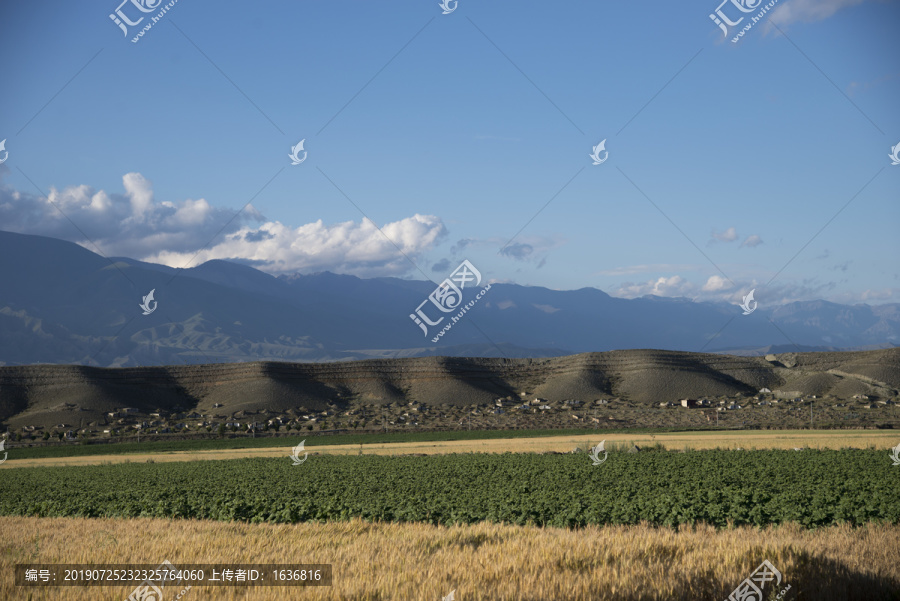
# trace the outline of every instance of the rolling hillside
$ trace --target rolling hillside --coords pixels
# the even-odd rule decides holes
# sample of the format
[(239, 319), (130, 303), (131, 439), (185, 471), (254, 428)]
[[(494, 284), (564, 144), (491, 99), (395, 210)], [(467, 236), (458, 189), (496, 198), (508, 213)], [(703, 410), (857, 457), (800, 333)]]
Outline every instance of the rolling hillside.
[(764, 386), (780, 396), (813, 395), (848, 399), (858, 394), (896, 401), (900, 387), (900, 348), (875, 351), (770, 355), (766, 358), (651, 350), (617, 351), (541, 359), (502, 359), (435, 357), (307, 364), (272, 362), (131, 368), (101, 368), (67, 365), (12, 366), (0, 368), (0, 421), (14, 428), (26, 424), (78, 424), (104, 421), (107, 413), (126, 406), (147, 414), (160, 410), (229, 415), (239, 411), (256, 412), (322, 411), (330, 404), (339, 406), (405, 404), (413, 401), (431, 406), (489, 404), (499, 397), (526, 395), (556, 401), (571, 399), (586, 401), (614, 397), (649, 406), (682, 398), (752, 396)]

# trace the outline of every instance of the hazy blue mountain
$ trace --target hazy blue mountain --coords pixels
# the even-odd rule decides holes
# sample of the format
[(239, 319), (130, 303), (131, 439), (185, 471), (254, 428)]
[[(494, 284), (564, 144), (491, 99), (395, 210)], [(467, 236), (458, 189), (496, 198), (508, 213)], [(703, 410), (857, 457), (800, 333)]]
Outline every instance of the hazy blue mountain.
[[(890, 347), (900, 340), (900, 305), (841, 305), (824, 301), (797, 302), (769, 309), (763, 306), (747, 317), (734, 305), (655, 297), (621, 300), (594, 288), (565, 291), (498, 283), (436, 344), (431, 340), (437, 329), (425, 336), (409, 317), (435, 288), (434, 282), (383, 278), (366, 279), (330, 273), (274, 277), (245, 265), (218, 260), (188, 269), (177, 269), (124, 258), (105, 258), (75, 244), (51, 238), (0, 232), (0, 364), (65, 363), (117, 366), (269, 360), (315, 361), (418, 356), (545, 357), (584, 352), (644, 348), (748, 354), (793, 350), (824, 350)], [(143, 315), (139, 304), (152, 288), (158, 306), (150, 315)], [(466, 289), (466, 302), (475, 294)], [(430, 306), (433, 319), (440, 314)]]

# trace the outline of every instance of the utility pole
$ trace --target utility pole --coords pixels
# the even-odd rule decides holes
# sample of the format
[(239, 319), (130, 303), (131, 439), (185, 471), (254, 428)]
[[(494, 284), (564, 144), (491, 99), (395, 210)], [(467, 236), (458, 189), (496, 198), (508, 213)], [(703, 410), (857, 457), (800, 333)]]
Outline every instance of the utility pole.
[(810, 428), (813, 429), (813, 404), (811, 400), (810, 403)]

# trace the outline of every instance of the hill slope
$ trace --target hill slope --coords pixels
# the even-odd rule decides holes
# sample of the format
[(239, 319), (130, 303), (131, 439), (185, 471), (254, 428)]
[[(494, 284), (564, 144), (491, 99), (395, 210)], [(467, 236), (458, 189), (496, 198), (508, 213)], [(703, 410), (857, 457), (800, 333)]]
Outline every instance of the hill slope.
[(9, 425), (39, 424), (51, 426), (105, 421), (107, 412), (126, 406), (137, 408), (144, 415), (160, 410), (229, 415), (239, 411), (277, 413), (325, 410), (329, 404), (340, 406), (422, 403), (432, 406), (490, 404), (497, 398), (525, 394), (555, 401), (570, 399), (589, 401), (612, 396), (648, 406), (683, 398), (751, 396), (764, 386), (784, 395), (812, 395), (851, 398), (855, 393), (896, 399), (900, 385), (900, 349), (861, 352), (788, 354), (764, 358), (649, 350), (618, 351), (542, 359), (506, 359), (437, 357), (306, 364), (271, 362), (130, 368), (100, 368), (66, 365), (42, 365), (0, 368), (0, 420)]

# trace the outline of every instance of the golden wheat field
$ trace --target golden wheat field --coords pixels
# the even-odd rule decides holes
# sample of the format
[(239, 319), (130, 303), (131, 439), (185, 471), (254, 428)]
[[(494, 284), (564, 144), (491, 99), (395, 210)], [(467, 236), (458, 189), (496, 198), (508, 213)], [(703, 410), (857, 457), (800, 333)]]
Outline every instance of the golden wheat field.
[[(611, 433), (520, 438), (423, 442), (407, 442), (317, 446), (314, 438), (307, 439), (307, 450), (314, 454), (319, 453), (341, 455), (362, 453), (384, 455), (409, 454), (435, 454), (481, 452), (492, 453), (514, 452), (519, 453), (570, 452), (577, 446), (583, 450), (605, 439), (609, 450), (621, 447), (661, 445), (670, 450), (699, 450), (720, 448), (769, 449), (813, 448), (819, 449), (864, 448), (888, 449), (900, 442), (897, 433), (885, 430), (771, 430), (773, 431), (685, 432), (667, 432), (652, 434)], [(303, 437), (298, 436), (296, 440), (285, 438), (285, 447), (280, 447), (179, 451), (156, 453), (138, 453), (26, 459), (17, 460), (12, 452), (10, 460), (1, 468), (76, 465), (93, 465), (129, 462), (159, 462), (230, 459), (250, 457), (285, 457), (290, 454), (292, 446)]]
[(366, 601), (389, 600), (440, 600), (455, 590), (455, 601), (571, 600), (576, 601), (722, 600), (766, 558), (783, 574), (782, 588), (791, 585), (786, 598), (831, 601), (854, 599), (897, 599), (900, 591), (900, 526), (871, 524), (858, 529), (842, 526), (807, 531), (793, 524), (761, 530), (750, 528), (716, 529), (700, 526), (676, 530), (643, 526), (606, 526), (573, 530), (488, 524), (446, 527), (416, 524), (374, 523), (359, 521), (281, 525), (147, 519), (104, 519), (0, 517), (0, 599), (18, 600), (123, 601), (132, 587), (14, 587), (13, 570), (16, 563), (74, 563), (157, 564), (167, 559), (173, 563), (331, 563), (333, 571), (333, 586), (312, 588), (267, 587), (249, 588), (198, 586), (187, 591), (181, 599), (280, 601), (287, 599)]

